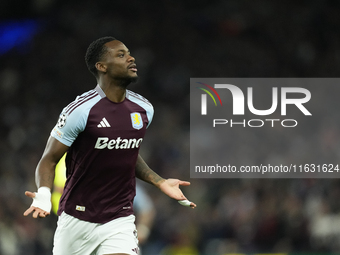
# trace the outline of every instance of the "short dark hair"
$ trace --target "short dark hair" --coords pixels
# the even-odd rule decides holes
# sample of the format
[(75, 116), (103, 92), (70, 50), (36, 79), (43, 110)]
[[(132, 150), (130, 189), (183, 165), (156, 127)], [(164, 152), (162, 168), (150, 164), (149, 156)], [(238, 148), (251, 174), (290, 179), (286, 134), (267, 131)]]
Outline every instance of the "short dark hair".
[(102, 60), (103, 57), (107, 51), (107, 49), (105, 46), (106, 43), (117, 39), (113, 38), (115, 37), (108, 36), (107, 37), (103, 37), (96, 40), (91, 43), (88, 48), (86, 52), (85, 59), (86, 64), (90, 72), (97, 78), (98, 78), (98, 71), (95, 65), (98, 61)]

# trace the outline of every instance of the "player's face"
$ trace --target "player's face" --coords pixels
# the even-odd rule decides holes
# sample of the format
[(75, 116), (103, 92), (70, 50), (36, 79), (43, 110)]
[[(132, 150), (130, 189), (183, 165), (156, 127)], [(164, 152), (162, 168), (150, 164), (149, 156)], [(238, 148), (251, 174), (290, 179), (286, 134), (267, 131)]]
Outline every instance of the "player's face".
[(116, 79), (120, 79), (133, 81), (138, 78), (136, 65), (135, 60), (130, 54), (129, 50), (121, 41), (115, 40), (104, 44), (109, 49), (104, 60), (104, 64), (106, 65), (107, 69), (107, 73), (111, 78)]

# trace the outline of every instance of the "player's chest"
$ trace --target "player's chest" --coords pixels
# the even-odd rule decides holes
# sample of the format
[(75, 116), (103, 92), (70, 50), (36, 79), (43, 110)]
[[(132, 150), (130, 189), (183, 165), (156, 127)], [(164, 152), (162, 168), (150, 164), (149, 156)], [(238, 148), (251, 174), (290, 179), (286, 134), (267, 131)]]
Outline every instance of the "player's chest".
[(97, 137), (101, 136), (114, 137), (124, 137), (128, 138), (133, 137), (143, 137), (145, 133), (146, 128), (148, 124), (148, 119), (145, 110), (137, 105), (125, 104), (108, 104), (98, 108), (96, 108), (90, 111), (90, 112), (85, 130), (87, 132), (91, 135)]

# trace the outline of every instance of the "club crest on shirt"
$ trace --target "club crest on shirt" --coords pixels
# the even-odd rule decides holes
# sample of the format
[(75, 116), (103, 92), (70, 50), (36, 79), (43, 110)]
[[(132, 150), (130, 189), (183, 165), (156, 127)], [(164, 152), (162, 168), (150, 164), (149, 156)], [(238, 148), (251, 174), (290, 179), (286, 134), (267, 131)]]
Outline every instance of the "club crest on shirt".
[(134, 112), (130, 114), (133, 128), (137, 129), (138, 130), (142, 128), (143, 126), (143, 121), (141, 116), (140, 113), (136, 112)]
[(59, 128), (63, 128), (65, 126), (66, 122), (67, 115), (66, 113), (62, 113), (59, 118), (57, 123), (57, 127)]

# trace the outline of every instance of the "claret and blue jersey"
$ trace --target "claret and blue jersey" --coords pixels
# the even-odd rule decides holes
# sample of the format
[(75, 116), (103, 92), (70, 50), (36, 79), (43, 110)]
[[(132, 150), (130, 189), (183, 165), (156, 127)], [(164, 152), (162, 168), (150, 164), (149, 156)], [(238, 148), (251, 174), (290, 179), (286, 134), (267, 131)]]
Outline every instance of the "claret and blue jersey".
[(135, 195), (135, 166), (141, 144), (147, 128), (150, 124), (153, 116), (153, 108), (149, 101), (138, 94), (128, 90), (126, 92), (126, 98), (121, 103), (114, 103), (107, 98), (101, 88), (97, 86), (96, 88), (79, 96), (63, 110), (58, 121), (50, 135), (62, 143), (70, 147), (66, 158), (67, 178), (63, 194), (61, 198), (58, 212), (59, 216), (63, 211), (81, 220), (98, 223), (105, 223), (119, 217), (127, 216), (133, 213), (132, 203)]

